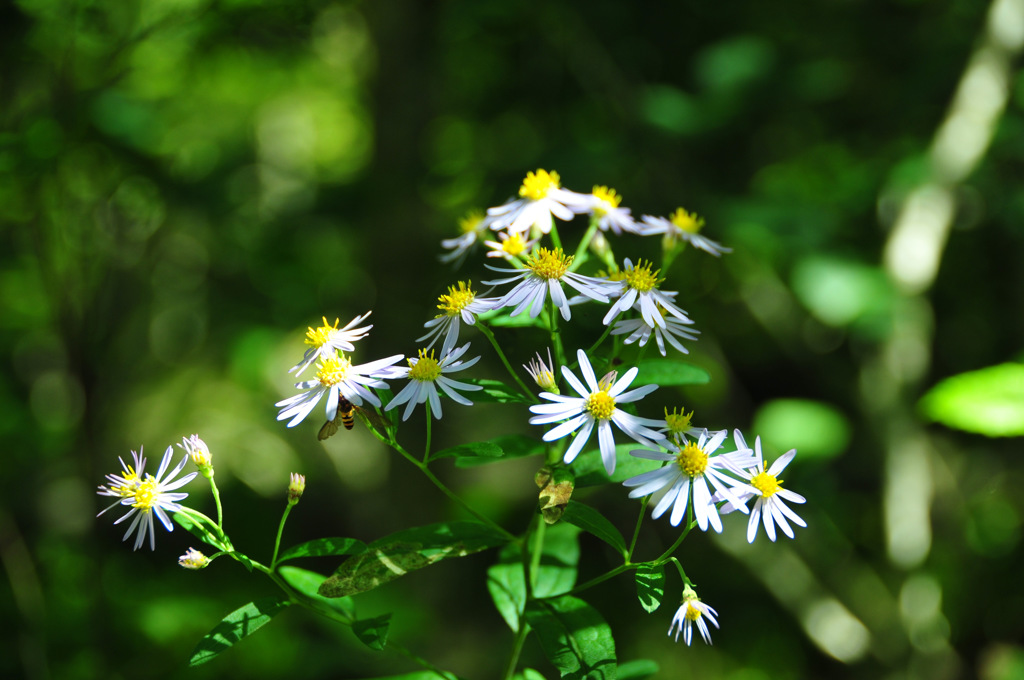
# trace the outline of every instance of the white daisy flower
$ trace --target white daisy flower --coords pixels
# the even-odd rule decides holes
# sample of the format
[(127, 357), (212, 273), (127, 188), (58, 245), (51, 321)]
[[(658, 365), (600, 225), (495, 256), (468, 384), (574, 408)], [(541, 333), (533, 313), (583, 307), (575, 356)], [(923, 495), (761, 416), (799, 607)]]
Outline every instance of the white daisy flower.
[(498, 241), (486, 240), (484, 243), (489, 249), (485, 256), (490, 257), (499, 257), (508, 260), (518, 259), (524, 253), (529, 251), (540, 239), (527, 239), (521, 232), (509, 233), (503, 231), (497, 233)]
[(451, 251), (439, 257), (440, 261), (447, 263), (459, 260), (480, 239), (482, 235), (490, 226), (492, 218), (486, 216), (480, 211), (470, 211), (465, 217), (459, 220), (460, 236), (440, 241), (442, 247)]
[[(658, 429), (666, 439), (678, 445), (683, 445), (690, 440), (696, 440), (706, 429), (695, 427), (691, 424), (694, 410), (687, 414), (685, 408), (681, 409), (673, 408), (671, 414), (666, 406), (664, 427)], [(709, 432), (712, 436), (718, 432)]]
[[(148, 474), (143, 478), (139, 474), (133, 488), (128, 492), (129, 487), (117, 483), (122, 479), (132, 484), (129, 478), (131, 474), (130, 469), (121, 462), (126, 474), (120, 475), (108, 475), (107, 478), (116, 486), (108, 487), (100, 487), (100, 495), (113, 495), (122, 496), (121, 500), (113, 505), (131, 506), (131, 510), (116, 521), (115, 525), (135, 516), (126, 533), (123, 540), (127, 540), (133, 533), (137, 533), (134, 547), (135, 551), (144, 543), (148, 533), (151, 550), (155, 550), (155, 531), (154, 514), (169, 533), (173, 530), (173, 525), (167, 513), (182, 511), (182, 506), (177, 502), (186, 498), (188, 493), (174, 491), (192, 480), (199, 473), (193, 472), (175, 481), (175, 477), (179, 474), (189, 459), (188, 455), (183, 456), (179, 464), (168, 473), (168, 469), (173, 453), (173, 446), (168, 446), (162, 459), (156, 476)], [(98, 516), (110, 509), (112, 505), (102, 511)]]
[[(99, 486), (97, 493), (103, 496), (108, 496), (123, 499), (132, 497), (142, 482), (146, 461), (141, 448), (139, 454), (132, 450), (133, 465), (128, 465), (119, 457), (122, 468), (121, 474), (106, 474), (108, 484)], [(117, 501), (103, 510), (101, 514), (122, 501)]]
[(430, 331), (420, 338), (416, 342), (430, 341), (426, 348), (431, 348), (440, 336), (445, 336), (441, 352), (444, 356), (457, 343), (461, 322), (471, 325), (475, 324), (476, 315), (491, 310), (498, 298), (477, 298), (469, 283), (460, 281), (457, 285), (449, 286), (448, 293), (440, 295), (437, 308), (443, 312), (423, 325)]
[(473, 403), (455, 390), (472, 391), (481, 390), (481, 386), (459, 382), (444, 376), (470, 367), (479, 361), (479, 356), (464, 362), (460, 360), (469, 348), (470, 342), (461, 347), (445, 353), (439, 361), (435, 358), (432, 349), (428, 354), (426, 349), (420, 349), (418, 358), (408, 358), (409, 368), (396, 368), (397, 377), (408, 377), (410, 382), (386, 405), (385, 410), (389, 410), (403, 403), (407, 404), (403, 414), (403, 421), (408, 419), (416, 405), (424, 403), (429, 399), (431, 413), (436, 420), (442, 418), (442, 407), (438, 392), (438, 385), (447, 397), (458, 403), (469, 406)]
[(488, 210), (488, 215), (492, 217), (491, 229), (497, 231), (506, 229), (511, 233), (525, 233), (534, 228), (545, 234), (551, 231), (554, 216), (564, 221), (569, 221), (576, 215), (587, 211), (589, 207), (589, 196), (560, 188), (560, 179), (557, 173), (539, 169), (535, 172), (528, 172), (518, 193), (521, 198)]
[(530, 411), (536, 415), (528, 420), (532, 424), (547, 424), (565, 420), (543, 435), (544, 441), (554, 441), (579, 430), (562, 458), (566, 464), (572, 463), (589, 439), (596, 425), (598, 432), (598, 441), (604, 467), (610, 476), (614, 472), (616, 461), (612, 427), (613, 423), (624, 433), (639, 443), (649, 446), (665, 437), (648, 426), (658, 426), (662, 421), (637, 417), (622, 411), (617, 405), (636, 401), (657, 389), (658, 385), (647, 385), (628, 392), (623, 392), (634, 380), (638, 372), (636, 367), (629, 369), (619, 380), (614, 370), (598, 381), (585, 352), (581, 349), (576, 353), (585, 383), (581, 383), (568, 367), (561, 366), (562, 375), (579, 396), (575, 397), (543, 392), (539, 396), (554, 403), (530, 406)]
[(627, 232), (632, 233), (638, 233), (638, 227), (628, 208), (619, 207), (621, 202), (621, 196), (617, 194), (615, 190), (604, 186), (595, 186), (589, 197), (589, 211), (597, 221), (598, 228), (602, 231), (611, 231), (617, 235)]
[(677, 240), (682, 240), (717, 257), (732, 250), (699, 234), (699, 230), (703, 227), (705, 221), (694, 213), (687, 213), (683, 208), (678, 208), (674, 214), (668, 219), (646, 215), (642, 217), (642, 222), (639, 226), (639, 233), (643, 235), (651, 235), (662, 234), (664, 246), (667, 250), (674, 246)]
[(666, 328), (665, 318), (666, 312), (685, 324), (693, 323), (684, 311), (675, 306), (673, 300), (677, 293), (658, 291), (658, 284), (664, 279), (658, 280), (659, 270), (651, 271), (653, 263), (640, 261), (635, 267), (628, 258), (624, 260), (625, 267), (621, 274), (620, 295), (602, 321), (606, 326), (621, 313), (635, 307), (640, 313), (643, 320), (648, 326)]
[(668, 634), (671, 637), (675, 631), (675, 641), (677, 641), (681, 631), (685, 642), (689, 647), (691, 643), (693, 626), (696, 625), (705, 643), (712, 644), (709, 627), (705, 621), (705, 617), (718, 630), (717, 613), (714, 609), (702, 602), (688, 585), (683, 593), (683, 601), (673, 617)]
[(316, 329), (308, 328), (305, 343), (311, 347), (306, 350), (302, 361), (288, 371), (299, 375), (315, 361), (332, 359), (337, 352), (353, 352), (355, 348), (353, 343), (366, 336), (372, 325), (359, 328), (352, 328), (367, 318), (372, 312), (367, 313), (355, 318), (342, 328), (337, 328), (338, 318), (332, 327), (323, 316), (323, 326)]
[(720, 534), (723, 528), (708, 485), (708, 480), (725, 500), (734, 501), (740, 510), (746, 511), (746, 507), (738, 501), (734, 488), (745, 490), (745, 484), (724, 473), (728, 472), (738, 474), (743, 465), (750, 462), (750, 449), (743, 449), (727, 454), (714, 455), (727, 436), (727, 431), (720, 431), (712, 435), (706, 429), (700, 435), (696, 443), (689, 441), (681, 447), (667, 441), (662, 444), (669, 452), (638, 450), (629, 452), (635, 457), (672, 463), (658, 469), (643, 473), (624, 481), (624, 486), (633, 488), (628, 497), (637, 498), (656, 493), (661, 494), (652, 511), (652, 518), (657, 519), (671, 507), (670, 523), (676, 527), (684, 520), (692, 489), (694, 513), (701, 531), (706, 531), (709, 525)]
[(556, 395), (560, 393), (554, 374), (554, 364), (551, 354), (551, 349), (548, 347), (548, 359), (546, 363), (538, 351), (535, 359), (531, 359), (528, 364), (523, 366), (541, 389), (545, 391)]
[(356, 406), (361, 406), (364, 401), (379, 407), (381, 403), (379, 398), (367, 388), (388, 388), (383, 380), (399, 377), (401, 369), (391, 366), (404, 358), (401, 354), (355, 366), (343, 352), (320, 362), (316, 377), (312, 380), (295, 383), (296, 387), (304, 392), (276, 403), (280, 409), (276, 420), (291, 419), (287, 426), (293, 427), (300, 423), (316, 406), (326, 394), (326, 417), (328, 421), (334, 420), (342, 397)]
[[(690, 328), (694, 322), (688, 318), (684, 321), (674, 316), (666, 315), (659, 308), (656, 312), (656, 317), (663, 321), (665, 325), (649, 324), (642, 318), (616, 320), (611, 331), (611, 335), (627, 335), (623, 342), (628, 345), (638, 341), (640, 346), (645, 346), (653, 335), (661, 355), (666, 356), (666, 342), (678, 351), (686, 355), (690, 351), (681, 343), (680, 339), (696, 341), (700, 331)], [(641, 311), (635, 304), (633, 310)]]
[(601, 302), (608, 302), (608, 295), (622, 287), (619, 283), (568, 272), (573, 256), (566, 256), (561, 249), (540, 248), (535, 255), (527, 260), (525, 269), (505, 269), (488, 266), (491, 270), (515, 274), (509, 278), (482, 282), (486, 285), (498, 285), (519, 281), (517, 285), (505, 295), (495, 301), (494, 310), (510, 306), (516, 307), (509, 315), (514, 317), (529, 308), (531, 317), (538, 317), (549, 294), (555, 307), (559, 309), (562, 316), (567, 322), (571, 317), (570, 304), (561, 285), (566, 284), (588, 298)]
[[(759, 435), (755, 440), (753, 465), (745, 467), (742, 472), (749, 486), (735, 495), (744, 510), (747, 500), (757, 498), (750, 512), (747, 530), (747, 541), (752, 544), (756, 536), (759, 520), (761, 520), (768, 538), (774, 542), (776, 538), (775, 524), (779, 527), (785, 535), (792, 539), (794, 534), (789, 522), (801, 527), (806, 527), (805, 521), (786, 505), (784, 501), (801, 504), (807, 500), (802, 496), (782, 487), (783, 480), (777, 478), (796, 455), (796, 450), (792, 449), (778, 458), (766, 472), (761, 447)], [(747, 447), (742, 435), (737, 429), (734, 433), (734, 441), (741, 447)], [(724, 515), (738, 508), (731, 502), (727, 502), (720, 510)]]

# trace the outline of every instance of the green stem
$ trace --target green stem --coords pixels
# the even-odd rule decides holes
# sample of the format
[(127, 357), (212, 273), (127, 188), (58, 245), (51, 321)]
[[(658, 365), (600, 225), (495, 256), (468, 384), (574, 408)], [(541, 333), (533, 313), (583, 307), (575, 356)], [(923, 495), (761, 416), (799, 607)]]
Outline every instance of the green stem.
[(528, 627), (522, 617), (520, 617), (519, 625), (519, 629), (516, 633), (513, 646), (503, 679), (510, 680), (513, 678), (524, 643), (528, 633)]
[(272, 570), (276, 568), (278, 554), (284, 527), (293, 506), (293, 503), (288, 503), (282, 515), (279, 525), (277, 533), (270, 567)]
[(604, 333), (600, 337), (587, 351), (587, 355), (589, 356), (595, 352), (600, 345), (608, 336), (612, 329), (612, 325), (610, 324), (605, 327)]
[(573, 256), (573, 261), (569, 268), (569, 272), (574, 272), (582, 265), (585, 260), (582, 256), (585, 252), (597, 230), (597, 224), (596, 220), (592, 219), (589, 227), (581, 239), (577, 248)]
[(614, 568), (602, 575), (595, 577), (565, 593), (549, 597), (560, 597), (564, 595), (573, 595), (586, 590), (629, 570), (635, 570), (640, 564), (625, 563), (624, 564)]
[(396, 442), (388, 442), (394, 449), (416, 467), (443, 493), (477, 519), (505, 536), (511, 541), (518, 541), (518, 538), (493, 521), (472, 508), (468, 503), (452, 491), (445, 485), (431, 472), (426, 464), (418, 460), (410, 454)]
[(537, 402), (537, 398), (529, 389), (513, 369), (509, 361), (497, 342), (496, 338), (491, 330), (482, 324), (477, 324), (478, 328), (489, 341), (495, 350), (506, 369), (516, 382), (523, 393), (526, 396), (532, 401)]
[(214, 480), (214, 478), (211, 467), (209, 479), (208, 480), (210, 484), (213, 497), (214, 498), (217, 511), (217, 526), (223, 528), (223, 511), (218, 488)]
[(185, 516), (198, 525), (204, 524), (210, 528), (210, 532), (215, 536), (216, 540), (215, 546), (226, 552), (233, 552), (234, 550), (230, 540), (224, 532), (222, 528), (206, 515), (194, 509), (183, 506), (183, 508), (177, 512)]
[[(562, 246), (553, 215), (551, 219), (552, 222), (550, 232), (550, 234), (553, 246), (557, 249), (562, 249)], [(564, 255), (564, 249), (563, 252)]]
[(567, 364), (557, 320), (558, 315), (558, 311), (552, 300), (549, 310), (550, 312), (550, 321), (549, 325), (552, 344), (555, 352), (555, 357), (561, 367)]
[(527, 594), (528, 598), (532, 597), (532, 593), (536, 586), (542, 554), (545, 534), (547, 525), (540, 514), (536, 514), (537, 524), (530, 549), (531, 550), (529, 567), (529, 571), (527, 575)]
[(670, 548), (654, 561), (655, 564), (661, 564), (668, 560), (683, 541), (691, 530), (696, 524), (692, 517), (692, 502), (688, 508), (687, 528), (681, 533), (678, 539), (674, 542)]
[(651, 497), (650, 495), (644, 497), (633, 534), (630, 543), (626, 558), (627, 563), (631, 561), (638, 539), (643, 519)]
[(429, 399), (425, 404), (426, 420), (426, 441), (423, 459), (422, 463), (424, 467), (428, 464), (431, 445), (432, 427), (432, 418)]

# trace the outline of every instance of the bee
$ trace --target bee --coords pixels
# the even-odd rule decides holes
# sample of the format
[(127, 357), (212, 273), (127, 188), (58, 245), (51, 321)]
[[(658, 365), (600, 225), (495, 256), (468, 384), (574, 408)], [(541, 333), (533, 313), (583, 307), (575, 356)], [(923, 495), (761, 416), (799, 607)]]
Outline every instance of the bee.
[(335, 418), (324, 423), (318, 434), (318, 440), (323, 441), (336, 434), (339, 428), (339, 423), (344, 426), (346, 430), (351, 430), (354, 426), (354, 418), (357, 407), (344, 397), (340, 396), (338, 406)]
[(335, 419), (326, 421), (319, 431), (318, 440), (323, 441), (337, 433), (341, 424), (348, 430), (353, 430), (355, 419), (357, 415), (368, 428), (382, 434), (387, 433), (388, 425), (377, 413), (373, 408), (366, 409), (355, 405), (344, 397), (339, 395), (339, 401)]

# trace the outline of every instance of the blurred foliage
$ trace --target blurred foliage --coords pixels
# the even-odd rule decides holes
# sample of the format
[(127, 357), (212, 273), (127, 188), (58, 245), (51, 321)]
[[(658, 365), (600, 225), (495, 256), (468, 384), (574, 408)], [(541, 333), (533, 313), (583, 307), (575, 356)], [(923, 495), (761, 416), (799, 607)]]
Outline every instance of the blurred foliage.
[[(305, 472), (310, 486), (289, 527), (292, 544), (324, 534), (372, 541), (403, 526), (411, 508), (431, 522), (451, 519), (453, 508), (357, 428), (320, 445), (313, 426), (287, 431), (273, 417), (307, 325), (374, 309), (373, 354), (410, 353), (438, 294), (458, 275), (441, 271), (434, 255), (466, 210), (502, 203), (531, 168), (556, 168), (571, 190), (612, 184), (636, 214), (667, 214), (681, 204), (706, 216), (709, 233), (735, 249), (728, 257), (682, 260), (668, 274), (703, 334), (688, 360), (711, 373), (711, 383), (658, 390), (656, 407), (685, 405), (710, 427), (760, 427), (769, 459), (795, 446), (802, 450), (784, 479), (807, 498), (807, 529), (791, 544), (746, 546), (738, 523), (682, 558), (720, 619), (714, 647), (681, 648), (665, 636), (669, 617), (641, 611), (631, 579), (608, 582), (589, 600), (613, 626), (619, 659), (656, 659), (663, 677), (1015, 678), (1022, 667), (1024, 589), (1019, 585), (1024, 469), (1018, 443), (921, 426), (914, 405), (940, 379), (1007, 361), (1024, 345), (1024, 193), (1024, 76), (1011, 71), (1007, 103), (984, 161), (952, 190), (957, 205), (937, 280), (922, 296), (901, 294), (880, 263), (889, 230), (907, 193), (930, 176), (929, 145), (986, 23), (987, 4), (968, 0), (806, 3), (668, 3), (639, 10), (622, 2), (396, 1), (377, 3), (265, 0), (16, 0), (0, 8), (0, 346), (0, 422), (5, 452), (0, 556), (9, 587), (0, 593), (2, 678), (362, 677), (409, 673), (403, 659), (369, 651), (350, 634), (292, 610), (206, 667), (185, 668), (196, 641), (239, 605), (271, 592), (224, 560), (200, 574), (178, 569), (173, 560), (189, 546), (184, 531), (159, 536), (157, 553), (130, 553), (93, 490), (117, 459), (144, 444), (151, 454), (197, 430), (212, 447), (234, 541), (269, 548), (290, 471)], [(428, 570), (360, 597), (367, 617), (396, 610), (389, 635), (465, 678), (496, 677), (512, 642), (487, 598), (484, 575), (496, 556), (486, 553)], [(447, 480), (498, 522), (522, 521), (536, 498), (529, 460), (451, 471)], [(509, 433), (538, 434), (483, 407), (435, 429), (440, 448)], [(942, 423), (972, 411), (993, 416), (985, 384), (960, 391), (927, 413)], [(651, 553), (675, 538), (665, 522), (639, 540)], [(585, 538), (581, 564), (606, 563), (608, 547)], [(522, 663), (554, 677), (539, 648), (529, 642)], [(538, 349), (510, 331), (508, 341), (523, 363)], [(592, 494), (585, 503), (599, 507), (622, 499)], [(328, 574), (336, 563), (302, 564)]]

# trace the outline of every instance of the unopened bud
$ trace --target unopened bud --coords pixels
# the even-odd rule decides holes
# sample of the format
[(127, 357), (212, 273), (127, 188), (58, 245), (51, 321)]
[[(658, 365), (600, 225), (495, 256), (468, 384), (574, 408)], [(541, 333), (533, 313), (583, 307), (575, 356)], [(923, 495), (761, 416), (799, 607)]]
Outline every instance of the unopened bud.
[(210, 559), (206, 557), (203, 553), (193, 548), (189, 548), (185, 554), (179, 557), (179, 565), (184, 568), (192, 570), (197, 570), (205, 568), (210, 563)]
[(287, 491), (288, 495), (288, 503), (291, 505), (296, 505), (303, 494), (305, 487), (305, 476), (297, 473), (291, 473), (289, 486)]
[(187, 452), (192, 461), (203, 475), (208, 478), (213, 476), (212, 456), (208, 446), (196, 433), (188, 437), (183, 439), (183, 443), (178, 445)]

